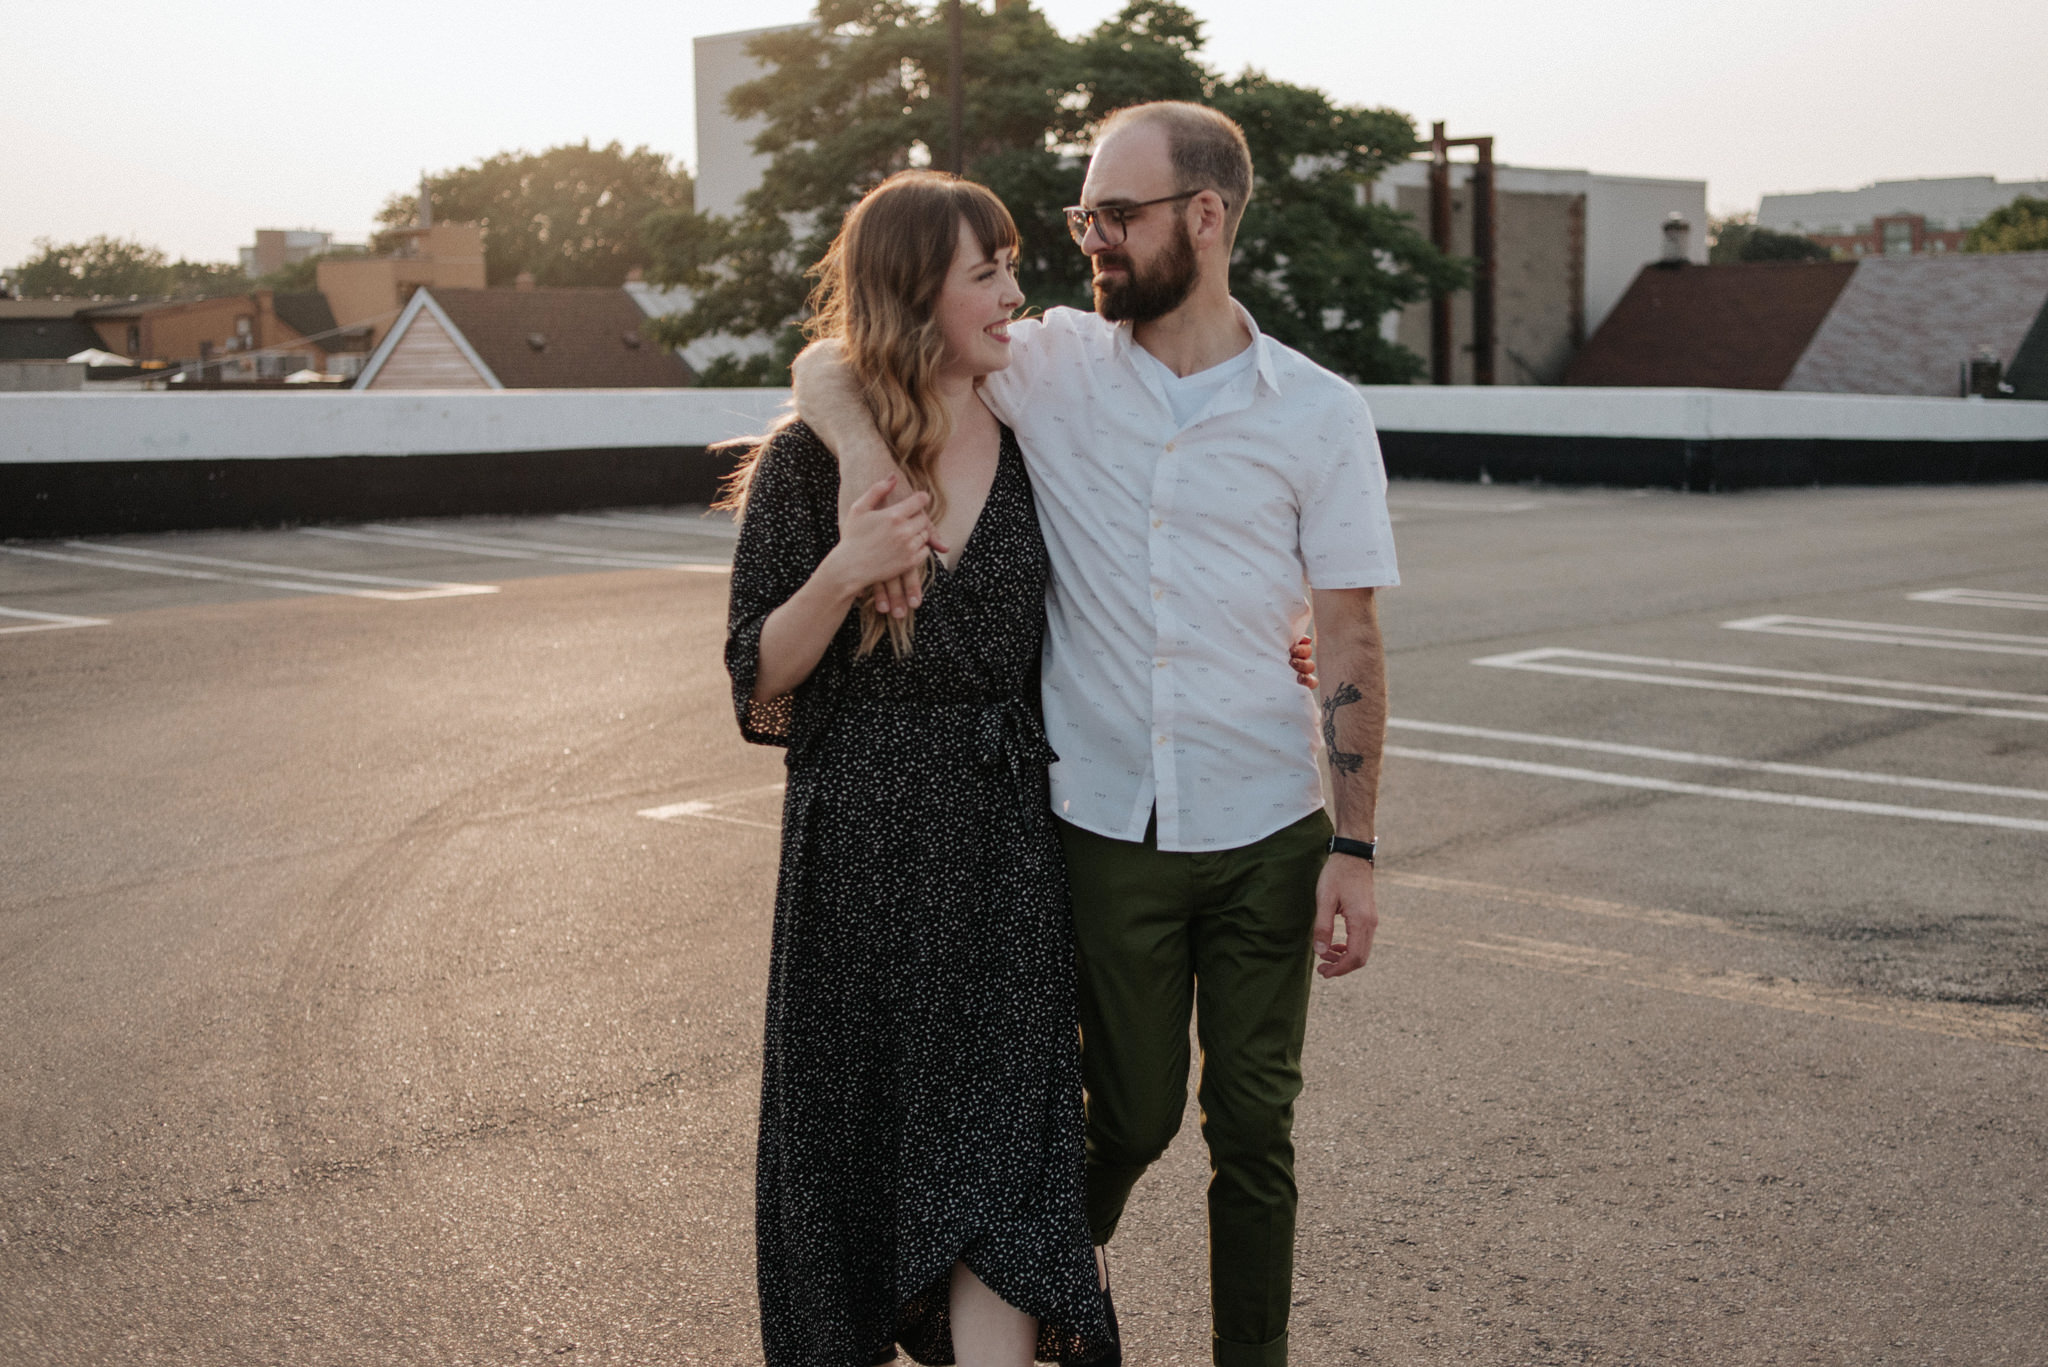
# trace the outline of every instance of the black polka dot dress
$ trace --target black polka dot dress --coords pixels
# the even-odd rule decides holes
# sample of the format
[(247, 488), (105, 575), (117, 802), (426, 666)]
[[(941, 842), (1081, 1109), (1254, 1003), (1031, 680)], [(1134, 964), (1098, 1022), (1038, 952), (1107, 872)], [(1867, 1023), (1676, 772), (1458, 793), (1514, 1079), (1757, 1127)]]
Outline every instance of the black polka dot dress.
[(788, 784), (768, 990), (757, 1177), (758, 1278), (768, 1367), (862, 1367), (892, 1359), (898, 1344), (920, 1363), (953, 1363), (948, 1306), (951, 1267), (962, 1260), (1004, 1299), (1040, 1320), (1040, 1359), (1084, 1363), (1109, 1349), (1083, 1205), (1082, 1120), (1071, 919), (1045, 782), (1049, 751), (1035, 704), (1048, 563), (1019, 449), (1007, 428), (988, 501), (953, 570), (937, 568), (916, 617), (914, 650), (898, 659), (887, 643), (857, 660), (858, 616), (851, 613), (816, 672), (790, 696), (751, 703), (763, 620), (803, 584), (837, 540), (837, 461), (803, 424), (780, 431), (758, 466), (737, 544), (726, 655), (741, 729), (749, 741), (788, 746)]

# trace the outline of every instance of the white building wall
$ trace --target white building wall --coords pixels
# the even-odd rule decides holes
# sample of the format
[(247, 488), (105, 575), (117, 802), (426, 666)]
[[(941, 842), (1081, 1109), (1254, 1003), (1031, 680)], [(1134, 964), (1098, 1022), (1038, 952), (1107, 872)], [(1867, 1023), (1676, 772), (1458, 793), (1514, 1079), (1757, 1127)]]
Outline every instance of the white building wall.
[(1964, 231), (2020, 195), (2048, 198), (2048, 181), (1999, 182), (1990, 175), (1876, 182), (1858, 189), (1764, 195), (1756, 216), (1760, 227), (1790, 233), (1846, 236), (1869, 230), (1877, 216), (1908, 214), (1924, 216), (1930, 228)]
[[(1497, 191), (1539, 194), (1583, 194), (1586, 198), (1585, 324), (1588, 337), (1596, 330), (1643, 266), (1662, 257), (1662, 227), (1669, 214), (1677, 212), (1691, 225), (1688, 259), (1706, 264), (1707, 187), (1705, 181), (1604, 175), (1571, 168), (1535, 168), (1496, 164)], [(1388, 169), (1377, 187), (1427, 187), (1428, 162), (1413, 160)], [(1452, 162), (1452, 188), (1462, 188), (1470, 180), (1471, 162)], [(1427, 235), (1427, 221), (1419, 221), (1417, 229)]]
[(770, 159), (753, 151), (752, 142), (766, 122), (758, 118), (741, 120), (729, 113), (725, 101), (732, 90), (765, 74), (766, 68), (747, 53), (745, 44), (760, 36), (804, 25), (766, 28), (695, 37), (694, 42), (695, 117), (698, 166), (695, 183), (695, 206), (698, 212), (729, 217), (738, 212), (741, 198), (758, 184)]

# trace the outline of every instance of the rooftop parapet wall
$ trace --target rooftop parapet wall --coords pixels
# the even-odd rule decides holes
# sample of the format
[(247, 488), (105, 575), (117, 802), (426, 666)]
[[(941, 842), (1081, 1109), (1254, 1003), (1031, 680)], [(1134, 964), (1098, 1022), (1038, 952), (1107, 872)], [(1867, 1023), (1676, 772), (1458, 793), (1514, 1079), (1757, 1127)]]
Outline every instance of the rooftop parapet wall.
[[(0, 394), (0, 536), (37, 536), (438, 515), (534, 512), (707, 501), (733, 459), (707, 447), (764, 430), (787, 408), (788, 391), (694, 389), (276, 394)], [(1723, 390), (1365, 387), (1392, 476), (1725, 490), (1810, 484), (2048, 480), (2048, 403)]]

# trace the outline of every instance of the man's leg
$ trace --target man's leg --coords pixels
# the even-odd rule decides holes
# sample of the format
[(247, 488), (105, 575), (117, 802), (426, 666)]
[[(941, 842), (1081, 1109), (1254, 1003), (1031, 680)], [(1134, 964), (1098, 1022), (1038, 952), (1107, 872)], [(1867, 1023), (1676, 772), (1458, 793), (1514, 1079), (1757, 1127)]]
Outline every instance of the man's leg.
[(1198, 857), (1201, 906), (1192, 930), (1197, 985), (1202, 1131), (1211, 1155), (1212, 1177), (1208, 1193), (1216, 1367), (1286, 1367), (1297, 1197), (1291, 1136), (1294, 1102), (1302, 1087), (1301, 1054), (1312, 975), (1311, 937), (1317, 884), (1331, 828), (1320, 810), (1250, 847)]
[(1087, 1094), (1086, 1184), (1088, 1217), (1096, 1244), (1109, 1242), (1133, 1185), (1172, 1140), (1184, 1114), (1189, 1063), (1188, 1036), (1193, 994), (1189, 939), (1191, 855), (1159, 852), (1152, 830), (1143, 842), (1117, 841), (1059, 822), (1072, 896), (1078, 952), (1083, 1075)]

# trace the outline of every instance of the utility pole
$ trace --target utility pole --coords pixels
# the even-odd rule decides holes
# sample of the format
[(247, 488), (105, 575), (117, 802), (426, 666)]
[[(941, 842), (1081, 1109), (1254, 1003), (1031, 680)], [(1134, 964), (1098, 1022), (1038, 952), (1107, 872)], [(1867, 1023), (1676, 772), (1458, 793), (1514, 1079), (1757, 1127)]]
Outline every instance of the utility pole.
[[(1449, 148), (1460, 146), (1474, 146), (1479, 157), (1468, 182), (1472, 209), (1472, 252), (1475, 262), (1472, 303), (1474, 382), (1480, 385), (1496, 384), (1497, 318), (1497, 199), (1492, 137), (1448, 138), (1442, 121), (1432, 125), (1429, 183), (1429, 222), (1432, 244), (1447, 255), (1452, 253), (1452, 202)], [(1431, 383), (1446, 385), (1452, 383), (1454, 358), (1452, 297), (1448, 292), (1437, 291), (1431, 297)]]
[(962, 0), (948, 0), (949, 73), (948, 78), (949, 120), (948, 168), (954, 175), (965, 175), (963, 40)]

